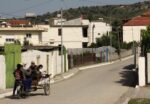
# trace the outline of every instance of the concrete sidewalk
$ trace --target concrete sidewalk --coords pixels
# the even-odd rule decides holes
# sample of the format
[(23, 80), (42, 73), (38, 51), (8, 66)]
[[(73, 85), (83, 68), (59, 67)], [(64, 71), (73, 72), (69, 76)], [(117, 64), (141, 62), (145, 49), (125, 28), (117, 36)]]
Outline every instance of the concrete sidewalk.
[(145, 86), (147, 87), (139, 87), (135, 89), (135, 93), (134, 94), (131, 98), (146, 98), (150, 99), (150, 86)]
[[(132, 56), (128, 56), (130, 57), (123, 58), (123, 59), (110, 62), (97, 64), (85, 66), (72, 69), (71, 69), (67, 72), (60, 75), (55, 76), (53, 79), (51, 79), (50, 83), (53, 84), (51, 83), (56, 83), (69, 78), (75, 75), (80, 71), (82, 70), (86, 70), (90, 68), (98, 67), (107, 65), (112, 64), (116, 62), (125, 60), (134, 57)], [(7, 89), (5, 90), (0, 90), (0, 98), (4, 98), (4, 97), (12, 95), (12, 89)]]
[(116, 104), (128, 104), (128, 103), (130, 99), (139, 98), (145, 98), (150, 99), (150, 86), (145, 86), (147, 87), (139, 87), (130, 89), (128, 93), (127, 91), (127, 95), (125, 95), (125, 99), (123, 99), (123, 102), (119, 103)]

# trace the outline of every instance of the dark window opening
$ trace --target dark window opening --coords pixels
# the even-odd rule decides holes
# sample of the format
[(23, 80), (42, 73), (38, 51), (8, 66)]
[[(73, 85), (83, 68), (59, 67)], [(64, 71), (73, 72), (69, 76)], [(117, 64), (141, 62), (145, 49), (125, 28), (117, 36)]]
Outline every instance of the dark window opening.
[(6, 38), (6, 42), (14, 42), (14, 39), (12, 38)]
[(26, 35), (27, 38), (31, 38), (32, 36), (32, 34), (28, 33)]
[(87, 48), (88, 44), (87, 42), (83, 42), (82, 45), (83, 48)]
[(62, 29), (58, 29), (58, 35), (61, 36), (62, 34)]
[(83, 37), (87, 37), (88, 35), (88, 27), (83, 27), (82, 30)]

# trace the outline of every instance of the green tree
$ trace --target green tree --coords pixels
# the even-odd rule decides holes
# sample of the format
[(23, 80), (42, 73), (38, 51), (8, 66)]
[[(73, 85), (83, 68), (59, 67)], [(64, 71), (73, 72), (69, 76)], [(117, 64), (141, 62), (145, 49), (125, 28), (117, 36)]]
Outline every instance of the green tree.
[(104, 35), (100, 38), (97, 38), (96, 42), (96, 46), (101, 47), (102, 46), (106, 46), (110, 45), (110, 39), (108, 35)]
[(150, 49), (150, 26), (148, 26), (146, 30), (143, 30), (141, 31), (142, 35), (141, 33), (142, 37), (141, 44), (141, 49), (142, 55), (144, 55), (145, 56), (148, 51), (149, 53)]

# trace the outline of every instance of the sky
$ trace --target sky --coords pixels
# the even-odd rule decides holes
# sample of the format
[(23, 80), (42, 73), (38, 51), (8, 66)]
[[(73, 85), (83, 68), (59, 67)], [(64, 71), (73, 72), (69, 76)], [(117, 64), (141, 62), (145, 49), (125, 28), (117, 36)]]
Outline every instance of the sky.
[(139, 2), (145, 1), (143, 0), (0, 0), (0, 16), (4, 18), (7, 17), (21, 17), (25, 16), (25, 13), (29, 13), (28, 12), (37, 14), (37, 15), (55, 11), (60, 10), (61, 8), (65, 9), (72, 8), (76, 8), (80, 6), (86, 6), (101, 5), (118, 4), (129, 4)]

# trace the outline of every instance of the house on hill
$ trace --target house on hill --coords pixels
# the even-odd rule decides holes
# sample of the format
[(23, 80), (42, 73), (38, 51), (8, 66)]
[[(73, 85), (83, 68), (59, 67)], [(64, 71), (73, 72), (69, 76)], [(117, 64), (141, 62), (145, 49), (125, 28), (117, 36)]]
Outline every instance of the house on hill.
[(123, 25), (123, 42), (127, 42), (128, 43), (133, 41), (140, 42), (141, 38), (141, 30), (146, 29), (146, 27), (150, 25), (150, 10), (146, 12), (139, 16), (135, 17), (128, 21)]

